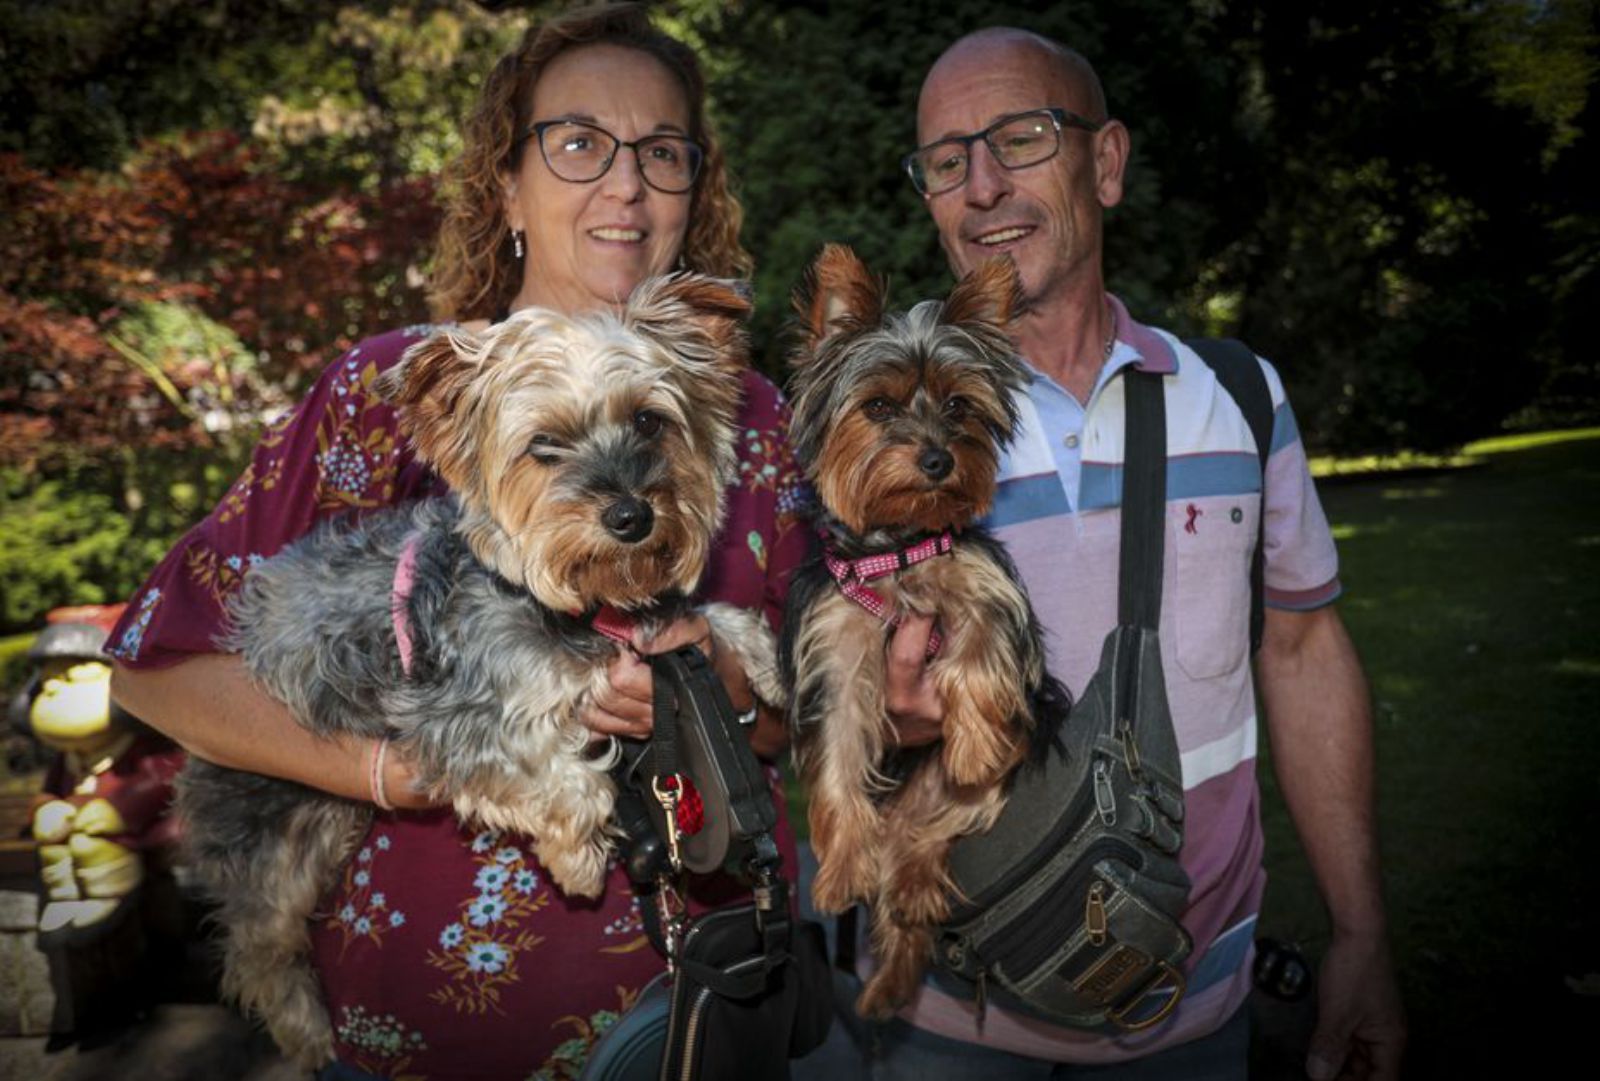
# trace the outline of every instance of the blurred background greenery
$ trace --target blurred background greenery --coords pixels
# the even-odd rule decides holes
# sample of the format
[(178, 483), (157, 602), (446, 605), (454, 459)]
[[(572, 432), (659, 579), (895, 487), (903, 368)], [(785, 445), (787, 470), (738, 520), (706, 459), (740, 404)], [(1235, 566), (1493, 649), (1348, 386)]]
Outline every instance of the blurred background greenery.
[[(1074, 44), (1098, 62), (1114, 113), (1134, 131), (1129, 198), (1108, 224), (1108, 278), (1140, 317), (1181, 331), (1240, 335), (1276, 362), (1292, 386), (1306, 440), (1319, 453), (1439, 451), (1485, 435), (1592, 420), (1600, 375), (1580, 320), (1600, 303), (1600, 191), (1596, 136), (1597, 0), (1127, 0), (1047, 5), (917, 0), (798, 4), (683, 0), (655, 5), (660, 20), (701, 47), (712, 80), (714, 111), (747, 207), (746, 243), (757, 256), (758, 340), (764, 367), (780, 369), (788, 293), (823, 240), (846, 240), (889, 276), (897, 302), (942, 291), (947, 274), (922, 208), (895, 165), (914, 140), (913, 103), (925, 66), (957, 34), (996, 21), (1028, 26)], [(118, 599), (134, 586), (155, 555), (224, 488), (264, 415), (292, 401), (314, 371), (362, 336), (423, 317), (440, 166), (458, 146), (457, 125), (491, 63), (548, 4), (306, 0), (0, 0), (0, 531), (0, 633), (30, 626), (53, 604)]]

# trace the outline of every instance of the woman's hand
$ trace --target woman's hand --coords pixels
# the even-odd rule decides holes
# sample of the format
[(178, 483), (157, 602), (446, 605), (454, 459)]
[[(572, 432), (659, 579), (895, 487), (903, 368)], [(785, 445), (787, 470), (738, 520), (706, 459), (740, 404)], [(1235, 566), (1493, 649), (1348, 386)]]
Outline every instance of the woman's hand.
[[(692, 644), (708, 658), (734, 709), (741, 714), (759, 705), (733, 649), (719, 649), (708, 620), (698, 613), (670, 623), (649, 640), (636, 630), (629, 650), (620, 652), (609, 666), (608, 683), (580, 720), (599, 737), (607, 736), (647, 738), (653, 729), (653, 671), (645, 658)], [(758, 754), (769, 757), (778, 754), (788, 742), (781, 716), (766, 707), (759, 707), (757, 722), (751, 733), (751, 746)]]
[[(716, 651), (710, 625), (703, 615), (695, 614), (666, 625), (652, 638), (647, 639), (636, 628), (630, 643), (631, 649), (620, 651), (609, 666), (607, 686), (597, 695), (581, 721), (599, 736), (648, 737), (653, 729), (653, 686), (652, 671), (646, 656), (672, 651), (685, 645), (694, 645), (716, 665)], [(718, 671), (726, 686), (726, 675)]]

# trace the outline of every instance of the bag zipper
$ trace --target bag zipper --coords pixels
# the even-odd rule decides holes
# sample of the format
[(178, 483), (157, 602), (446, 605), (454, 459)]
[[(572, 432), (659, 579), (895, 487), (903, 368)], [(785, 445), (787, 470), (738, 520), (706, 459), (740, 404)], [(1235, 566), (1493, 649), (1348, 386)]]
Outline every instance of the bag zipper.
[[(684, 1035), (678, 1073), (679, 1081), (693, 1081), (695, 1053), (701, 1023), (706, 1007), (714, 993), (710, 987), (700, 986), (693, 991), (693, 1003), (686, 1006), (690, 1013), (684, 1024)], [(677, 993), (682, 985), (676, 985), (668, 1021), (668, 1035), (675, 1031), (681, 1000), (687, 995)], [(766, 963), (766, 956), (758, 954), (725, 966), (722, 971), (729, 973), (751, 966)], [(683, 939), (680, 957), (688, 956), (690, 941), (708, 924), (700, 923), (690, 927)], [(663, 1055), (661, 1075), (662, 1081), (671, 1081), (668, 1056)], [(676, 979), (682, 981), (688, 977), (680, 963)], [(725, 913), (709, 913), (705, 918), (709, 923)], [(736, 916), (741, 919), (747, 915), (739, 911)]]
[(984, 912), (997, 900), (1008, 896), (1024, 881), (1032, 875), (1043, 861), (1034, 857), (1041, 852), (1053, 852), (1059, 849), (1061, 843), (1075, 832), (1081, 820), (1093, 804), (1094, 792), (1080, 789), (1063, 815), (1058, 819), (1054, 828), (1034, 845), (1027, 858), (1013, 865), (1009, 872), (997, 879), (985, 888), (968, 896), (965, 904), (954, 905), (946, 924), (960, 923)]
[(690, 1014), (685, 1026), (685, 1035), (679, 1073), (680, 1081), (693, 1081), (693, 1066), (700, 1022), (707, 1004), (713, 992), (707, 987), (700, 987), (695, 995), (695, 1000), (690, 1009)]
[[(969, 943), (972, 952), (984, 967), (1031, 955), (1036, 957), (1052, 953), (1071, 936), (1071, 932), (1059, 939), (1043, 941), (1036, 915), (1068, 911), (1088, 914), (1089, 880), (1098, 880), (1095, 864), (1108, 855), (1132, 867), (1137, 866), (1139, 853), (1131, 845), (1113, 838), (1102, 838), (1084, 852), (1071, 872), (1048, 894), (1038, 899), (1034, 905), (991, 935), (981, 951), (975, 943)], [(1012, 973), (1012, 979), (1021, 975)]]

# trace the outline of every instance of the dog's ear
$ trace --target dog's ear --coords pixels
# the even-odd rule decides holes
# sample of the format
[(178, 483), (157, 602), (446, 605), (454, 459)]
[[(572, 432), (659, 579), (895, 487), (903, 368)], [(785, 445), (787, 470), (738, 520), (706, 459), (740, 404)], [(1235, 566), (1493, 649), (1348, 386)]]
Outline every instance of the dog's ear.
[(1019, 275), (1011, 256), (999, 256), (987, 260), (960, 280), (945, 300), (939, 321), (951, 325), (980, 322), (1002, 329), (1020, 312), (1024, 302)]
[(727, 369), (743, 369), (748, 363), (749, 346), (744, 324), (752, 308), (745, 285), (692, 272), (648, 279), (639, 285), (630, 297), (622, 317), (627, 327), (664, 345), (682, 359), (692, 363), (711, 364)]
[(473, 442), (464, 436), (471, 407), (472, 389), (481, 367), (481, 343), (475, 335), (458, 327), (442, 328), (406, 350), (398, 364), (377, 376), (372, 385), (376, 395), (399, 411), (402, 425), (421, 459), (430, 465), (453, 486), (459, 489), (469, 455), (466, 448)]
[(886, 290), (884, 281), (871, 273), (850, 248), (841, 244), (829, 243), (809, 267), (793, 298), (802, 326), (805, 346), (795, 358), (799, 364), (814, 355), (821, 344), (838, 333), (875, 325), (882, 320)]

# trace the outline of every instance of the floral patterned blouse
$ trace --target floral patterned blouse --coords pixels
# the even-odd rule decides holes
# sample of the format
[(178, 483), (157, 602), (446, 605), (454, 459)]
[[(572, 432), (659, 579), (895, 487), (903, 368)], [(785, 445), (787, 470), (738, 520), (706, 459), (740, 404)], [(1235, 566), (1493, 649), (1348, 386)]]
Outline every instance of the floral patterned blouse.
[[(614, 860), (603, 896), (593, 901), (566, 897), (553, 887), (524, 838), (464, 829), (448, 811), (377, 813), (371, 829), (312, 921), (313, 947), (343, 1066), (386, 1079), (563, 1079), (577, 1076), (591, 1045), (663, 965), (646, 938), (626, 876)], [(305, 401), (267, 430), (248, 467), (208, 518), (188, 533), (151, 575), (112, 634), (109, 652), (131, 667), (160, 667), (214, 649), (226, 599), (252, 567), (329, 516), (370, 511), (445, 491), (398, 431), (395, 412), (369, 392), (371, 380), (432, 328), (419, 325), (363, 341), (325, 371)], [(729, 489), (727, 519), (700, 589), (704, 597), (762, 610), (776, 628), (791, 572), (804, 557), (810, 539), (796, 516), (804, 486), (786, 441), (788, 411), (777, 390), (758, 373), (745, 373), (738, 481)], [(778, 833), (793, 878), (793, 841), (785, 820)], [(769, 770), (781, 809), (776, 771)]]

